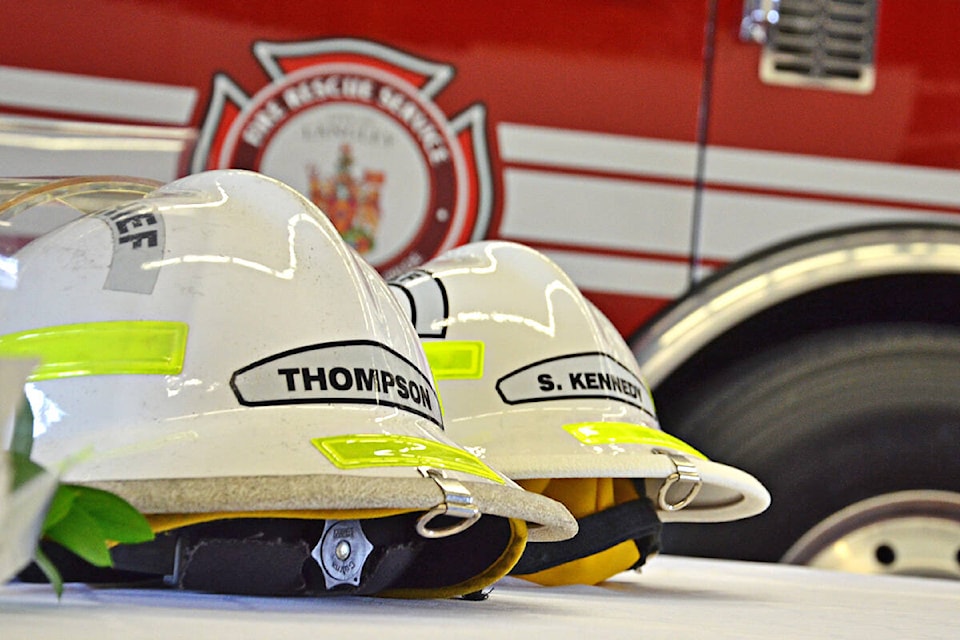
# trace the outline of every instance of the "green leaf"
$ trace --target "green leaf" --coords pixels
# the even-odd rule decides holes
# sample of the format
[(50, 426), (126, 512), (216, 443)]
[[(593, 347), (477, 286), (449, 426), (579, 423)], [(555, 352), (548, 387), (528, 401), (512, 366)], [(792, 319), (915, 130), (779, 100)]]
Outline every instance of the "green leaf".
[(33, 436), (34, 416), (29, 402), (25, 395), (19, 406), (15, 417), (13, 434), (10, 449), (14, 453), (22, 455), (29, 458), (32, 450)]
[(63, 520), (69, 513), (78, 497), (78, 493), (71, 486), (60, 484), (57, 488), (52, 499), (45, 518), (42, 529), (45, 532)]
[(62, 595), (63, 589), (63, 582), (62, 577), (58, 570), (41, 549), (37, 548), (34, 557), (35, 562), (47, 578), (59, 599)]
[[(42, 528), (42, 534), (93, 565), (103, 567), (112, 566), (109, 548), (112, 543), (136, 543), (152, 540), (155, 536), (146, 518), (122, 498), (102, 490), (71, 484), (59, 484), (51, 500)], [(14, 490), (46, 470), (30, 459), (33, 442), (33, 412), (25, 397), (16, 414), (11, 449), (13, 468)], [(64, 587), (62, 577), (52, 562), (38, 547), (35, 553), (35, 561), (51, 583), (59, 598)]]
[(85, 511), (75, 507), (62, 519), (57, 523), (44, 531), (45, 536), (69, 550), (89, 563), (101, 567), (110, 567), (112, 563), (106, 540), (100, 527), (95, 518)]
[(94, 488), (68, 484), (63, 486), (71, 488), (78, 492), (75, 508), (82, 508), (96, 520), (106, 540), (121, 543), (136, 543), (154, 540), (154, 534), (146, 518), (130, 504), (115, 494)]
[(154, 539), (154, 534), (147, 521), (135, 508), (118, 496), (102, 490), (71, 484), (63, 484), (58, 489), (44, 525), (44, 535), (93, 565), (103, 567), (113, 566), (108, 547), (112, 542), (127, 543), (145, 542)]

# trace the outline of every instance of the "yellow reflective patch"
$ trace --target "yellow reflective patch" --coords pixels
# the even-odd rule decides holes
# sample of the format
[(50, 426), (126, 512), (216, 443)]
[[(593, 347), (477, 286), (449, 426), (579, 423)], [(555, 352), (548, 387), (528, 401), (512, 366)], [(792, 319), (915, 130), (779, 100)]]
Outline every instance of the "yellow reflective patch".
[(189, 326), (181, 322), (151, 321), (114, 321), (83, 323), (48, 327), (0, 336), (0, 356), (38, 357), (42, 362), (28, 380), (37, 381), (81, 376), (119, 374), (176, 374), (182, 370)]
[(588, 445), (638, 444), (667, 447), (706, 460), (706, 456), (681, 440), (662, 431), (638, 424), (619, 422), (591, 422), (564, 425), (564, 429), (582, 443)]
[(434, 376), (439, 380), (448, 379), (478, 379), (483, 377), (484, 351), (484, 343), (480, 341), (438, 341), (436, 342), (424, 342), (423, 347)]
[(417, 437), (391, 434), (356, 434), (311, 439), (312, 444), (333, 464), (343, 470), (388, 467), (416, 467), (423, 466), (469, 473), (503, 484), (504, 480), (494, 471), (471, 453), (449, 445)]

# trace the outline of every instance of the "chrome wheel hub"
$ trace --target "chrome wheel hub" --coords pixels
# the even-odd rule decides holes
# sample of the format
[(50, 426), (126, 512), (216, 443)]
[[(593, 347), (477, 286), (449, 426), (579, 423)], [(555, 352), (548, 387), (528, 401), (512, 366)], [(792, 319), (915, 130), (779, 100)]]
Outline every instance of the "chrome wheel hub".
[(781, 559), (787, 563), (863, 573), (911, 575), (960, 579), (960, 494), (954, 492), (918, 490), (884, 494), (854, 504), (839, 511), (817, 524), (794, 544)]

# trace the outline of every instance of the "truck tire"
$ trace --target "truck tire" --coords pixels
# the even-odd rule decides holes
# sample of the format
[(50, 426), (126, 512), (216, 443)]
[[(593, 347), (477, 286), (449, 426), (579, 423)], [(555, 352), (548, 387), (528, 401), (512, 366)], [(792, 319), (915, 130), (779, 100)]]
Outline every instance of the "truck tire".
[[(861, 556), (840, 569), (960, 576), (960, 350), (960, 329), (923, 325), (869, 325), (842, 329), (806, 336), (758, 354), (680, 398), (672, 398), (670, 407), (659, 406), (663, 428), (699, 448), (714, 460), (734, 465), (754, 474), (769, 489), (773, 501), (767, 512), (751, 519), (719, 524), (668, 524), (663, 532), (665, 553), (761, 561), (781, 561), (790, 550), (789, 560), (809, 564), (820, 548), (796, 549), (797, 540), (818, 526), (815, 544), (825, 548), (836, 539), (874, 541), (858, 550)], [(896, 558), (897, 548), (920, 544), (933, 518), (944, 528), (945, 543), (935, 559)], [(875, 517), (843, 517), (855, 504), (869, 504)], [(877, 496), (897, 496), (886, 509), (875, 507), (888, 501)], [(935, 497), (932, 504), (903, 496)], [(915, 518), (904, 531), (902, 517)]]

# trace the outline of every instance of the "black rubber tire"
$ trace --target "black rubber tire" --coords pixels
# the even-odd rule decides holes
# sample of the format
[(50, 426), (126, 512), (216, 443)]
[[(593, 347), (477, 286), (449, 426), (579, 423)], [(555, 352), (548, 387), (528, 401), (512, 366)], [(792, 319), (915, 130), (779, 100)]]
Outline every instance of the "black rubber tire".
[(960, 331), (953, 328), (922, 325), (858, 326), (807, 336), (749, 358), (723, 376), (672, 400), (669, 409), (659, 406), (663, 428), (699, 448), (712, 459), (746, 470), (761, 480), (771, 493), (772, 505), (763, 515), (731, 523), (707, 524), (668, 524), (663, 531), (665, 553), (776, 562), (801, 535), (827, 516), (848, 505), (874, 495), (906, 489), (935, 489), (960, 491)]

